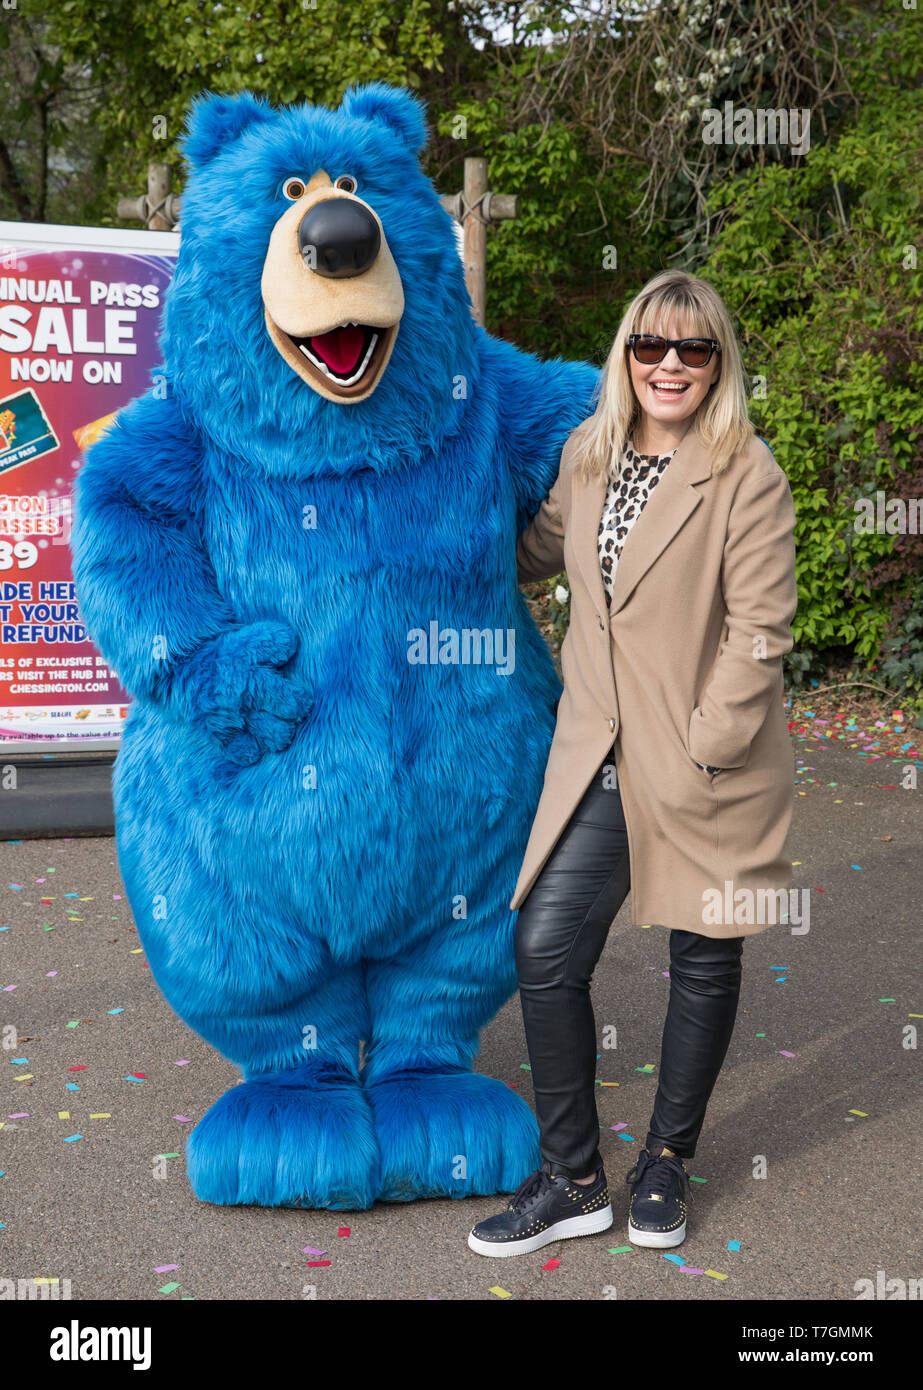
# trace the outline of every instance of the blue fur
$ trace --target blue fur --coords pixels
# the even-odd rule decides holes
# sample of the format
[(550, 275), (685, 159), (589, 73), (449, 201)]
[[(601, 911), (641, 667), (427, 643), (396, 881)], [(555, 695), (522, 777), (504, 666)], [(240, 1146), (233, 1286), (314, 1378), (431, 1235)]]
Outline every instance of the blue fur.
[[(473, 323), (451, 224), (415, 160), (415, 103), (378, 85), (351, 93), (339, 112), (302, 106), (272, 112), (249, 96), (200, 100), (189, 125), (180, 255), (166, 301), (162, 345), (167, 388), (134, 400), (90, 451), (77, 479), (73, 550), (78, 599), (90, 633), (133, 696), (113, 779), (119, 866), (155, 980), (180, 1018), (241, 1069), (244, 1081), (220, 1098), (189, 1135), (189, 1178), (198, 1197), (215, 1203), (364, 1208), (375, 1200), (510, 1191), (540, 1162), (533, 1114), (510, 1087), (472, 1071), (480, 1031), (516, 988), (510, 899), (540, 792), (561, 684), (516, 583), (515, 540), (553, 483), (566, 434), (588, 413), (598, 373), (587, 364), (539, 360), (489, 336)], [(260, 277), (285, 175), (352, 173), (380, 217), (403, 282), (406, 306), (393, 354), (377, 390), (363, 403), (343, 407), (314, 393), (277, 354), (264, 329)], [(435, 619), (440, 627), (515, 630), (515, 667), (408, 663), (408, 632)], [(359, 1075), (358, 1039), (368, 1039), (366, 1065)], [(305, 508), (316, 507), (317, 528), (305, 529)]]

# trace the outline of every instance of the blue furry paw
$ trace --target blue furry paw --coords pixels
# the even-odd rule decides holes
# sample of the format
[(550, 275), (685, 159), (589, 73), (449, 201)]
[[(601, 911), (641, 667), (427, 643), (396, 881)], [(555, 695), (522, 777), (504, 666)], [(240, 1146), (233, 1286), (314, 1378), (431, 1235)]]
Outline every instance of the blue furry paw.
[(406, 1201), (429, 1196), (458, 1197), (511, 1192), (541, 1164), (537, 1122), (527, 1103), (504, 1083), (475, 1072), (419, 1072), (394, 1073), (365, 1087), (373, 1111), (381, 1162), (379, 1201)]
[(178, 680), (178, 692), (187, 712), (222, 745), (226, 764), (232, 767), (250, 765), (267, 753), (280, 753), (292, 742), (298, 727), (310, 713), (314, 701), (308, 688), (279, 669), (292, 659), (298, 647), (298, 634), (284, 622), (265, 620), (229, 630), (205, 643), (189, 660)]
[(377, 1193), (379, 1156), (371, 1113), (360, 1084), (353, 1078), (321, 1078), (296, 1071), (251, 1079), (229, 1089), (206, 1113), (187, 1138), (187, 1174), (198, 1199), (220, 1205), (250, 1204), (268, 1206), (359, 1210), (371, 1206)]

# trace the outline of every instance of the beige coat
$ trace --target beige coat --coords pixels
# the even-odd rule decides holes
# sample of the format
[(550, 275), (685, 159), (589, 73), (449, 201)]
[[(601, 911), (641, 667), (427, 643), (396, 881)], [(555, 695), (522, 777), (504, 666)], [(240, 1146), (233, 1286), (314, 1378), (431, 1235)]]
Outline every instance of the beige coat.
[[(765, 443), (754, 436), (723, 473), (712, 476), (709, 450), (689, 430), (627, 537), (616, 571), (611, 608), (607, 608), (597, 549), (597, 535), (606, 489), (604, 477), (586, 485), (576, 476), (571, 439), (565, 442), (557, 481), (517, 545), (519, 583), (567, 572), (571, 596), (570, 620), (561, 655), (564, 686), (542, 792), (510, 908), (519, 908), (612, 744), (630, 846), (632, 924), (657, 924), (718, 938), (753, 935), (789, 913), (794, 760), (783, 704), (782, 656), (792, 648), (790, 624), (797, 607), (793, 530), (796, 516), (787, 478)], [(724, 769), (710, 776), (697, 762)], [(790, 921), (801, 920), (796, 903)]]

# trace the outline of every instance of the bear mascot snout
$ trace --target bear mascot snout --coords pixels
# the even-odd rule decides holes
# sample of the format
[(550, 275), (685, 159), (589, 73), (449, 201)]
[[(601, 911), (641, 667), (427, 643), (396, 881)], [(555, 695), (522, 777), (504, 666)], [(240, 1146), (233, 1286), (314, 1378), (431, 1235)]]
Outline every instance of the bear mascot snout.
[(278, 109), (250, 94), (199, 97), (187, 118), (180, 252), (164, 306), (161, 370), (89, 451), (75, 483), (74, 575), (84, 623), (132, 697), (113, 777), (118, 863), (154, 980), (177, 1015), (242, 1073), (187, 1138), (187, 1170), (194, 1193), (209, 1203), (360, 1209), (380, 1200), (511, 1192), (540, 1162), (536, 1120), (513, 1088), (473, 1070), (480, 1032), (516, 988), (511, 898), (541, 789), (561, 685), (517, 584), (516, 540), (554, 482), (565, 437), (589, 413), (599, 374), (587, 364), (540, 360), (486, 334), (473, 320), (452, 224), (417, 159), (427, 139), (422, 105), (409, 92), (374, 83), (347, 91), (338, 110), (303, 105)]

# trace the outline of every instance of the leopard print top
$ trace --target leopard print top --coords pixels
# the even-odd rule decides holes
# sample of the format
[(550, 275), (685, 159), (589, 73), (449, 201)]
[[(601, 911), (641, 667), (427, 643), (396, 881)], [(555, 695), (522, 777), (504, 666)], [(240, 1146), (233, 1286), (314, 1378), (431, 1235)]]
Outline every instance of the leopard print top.
[(598, 536), (598, 549), (607, 605), (611, 603), (611, 598), (618, 561), (628, 534), (673, 456), (674, 451), (660, 455), (642, 455), (634, 449), (632, 442), (628, 441), (623, 451), (618, 477), (610, 481), (602, 512)]

